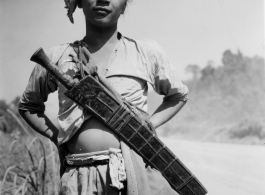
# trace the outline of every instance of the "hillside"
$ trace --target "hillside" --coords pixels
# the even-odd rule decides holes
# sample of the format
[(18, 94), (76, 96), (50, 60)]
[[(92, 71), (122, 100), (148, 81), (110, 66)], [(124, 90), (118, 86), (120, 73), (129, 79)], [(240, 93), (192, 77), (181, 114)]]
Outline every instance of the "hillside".
[[(184, 82), (189, 88), (189, 101), (179, 114), (168, 123), (162, 126), (158, 131), (162, 135), (194, 140), (243, 143), (256, 144), (261, 144), (265, 142), (265, 104), (264, 100), (265, 94), (265, 90), (264, 59), (256, 56), (252, 58), (245, 56), (239, 51), (235, 54), (228, 50), (223, 53), (222, 60), (222, 65), (215, 68), (210, 60), (207, 65), (201, 70), (198, 65), (188, 65), (186, 70), (193, 74), (193, 78)], [(153, 108), (163, 99), (152, 92), (149, 97), (149, 108)], [(155, 109), (149, 109), (151, 114)]]

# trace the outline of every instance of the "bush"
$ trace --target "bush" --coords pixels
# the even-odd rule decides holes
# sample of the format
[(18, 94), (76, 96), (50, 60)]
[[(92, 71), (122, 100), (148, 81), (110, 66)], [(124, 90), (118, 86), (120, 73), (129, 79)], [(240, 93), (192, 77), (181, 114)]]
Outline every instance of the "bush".
[[(14, 134), (9, 134), (1, 132), (0, 141), (0, 194), (4, 195), (7, 194), (20, 194), (24, 195), (37, 194), (57, 194), (57, 192), (59, 181), (59, 160), (57, 150), (53, 144), (47, 139), (42, 139), (36, 136), (30, 136), (31, 134), (27, 132), (28, 136), (20, 136), (18, 140)], [(22, 131), (28, 131), (22, 124), (16, 116), (16, 115), (9, 110), (10, 114), (16, 120), (21, 127)]]
[(250, 136), (259, 138), (261, 140), (265, 138), (265, 132), (264, 127), (260, 124), (256, 122), (250, 121), (245, 121), (237, 125), (231, 129), (230, 133), (230, 137), (233, 138), (241, 139), (243, 138), (250, 137)]

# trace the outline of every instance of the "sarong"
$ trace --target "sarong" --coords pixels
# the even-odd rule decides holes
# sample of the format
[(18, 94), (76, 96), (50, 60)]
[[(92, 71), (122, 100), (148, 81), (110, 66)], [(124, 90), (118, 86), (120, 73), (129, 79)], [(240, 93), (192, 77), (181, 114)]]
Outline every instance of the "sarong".
[(62, 176), (61, 181), (61, 186), (60, 195), (103, 195), (178, 195), (177, 191), (174, 191), (166, 180), (161, 174), (160, 172), (152, 168), (136, 153), (131, 149), (121, 140), (121, 148), (125, 163), (126, 174), (127, 178), (127, 182), (124, 183), (125, 187), (121, 190), (111, 187), (111, 182), (109, 170), (109, 165), (86, 166), (72, 167), (66, 167)]
[[(119, 149), (109, 149), (111, 150), (97, 152), (93, 153), (80, 154), (76, 154), (66, 156), (66, 169), (61, 179), (60, 188), (60, 195), (96, 195), (125, 195), (126, 191), (123, 183), (126, 177), (123, 158), (121, 154)], [(101, 161), (108, 163), (100, 164)]]

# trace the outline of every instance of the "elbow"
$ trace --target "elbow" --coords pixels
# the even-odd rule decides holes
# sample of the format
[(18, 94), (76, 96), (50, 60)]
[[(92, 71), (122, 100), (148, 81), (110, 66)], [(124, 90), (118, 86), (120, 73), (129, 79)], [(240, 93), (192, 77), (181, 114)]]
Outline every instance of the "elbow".
[(185, 85), (183, 85), (183, 87), (178, 98), (180, 99), (178, 100), (186, 103), (187, 102), (189, 98), (188, 99), (189, 91), (189, 90), (187, 86)]
[(18, 112), (23, 119), (25, 119), (26, 114), (27, 110), (23, 110), (19, 108), (18, 107)]
[(25, 119), (26, 115), (26, 113), (29, 111), (26, 109), (25, 108), (21, 103), (19, 103), (18, 108), (18, 112), (20, 116), (24, 119)]
[(186, 85), (182, 85), (184, 86), (183, 93), (183, 94), (181, 98), (181, 102), (182, 101), (186, 103), (187, 102), (189, 98), (188, 99), (189, 91), (189, 90), (187, 86)]
[(21, 107), (21, 103), (19, 103), (17, 110), (20, 115), (22, 116), (22, 115), (25, 111), (26, 110), (22, 110)]

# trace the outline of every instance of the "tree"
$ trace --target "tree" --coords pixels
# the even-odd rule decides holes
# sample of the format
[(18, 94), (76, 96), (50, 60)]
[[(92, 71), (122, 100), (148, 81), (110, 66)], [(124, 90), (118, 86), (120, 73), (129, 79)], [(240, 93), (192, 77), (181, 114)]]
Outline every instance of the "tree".
[(206, 77), (214, 76), (215, 68), (213, 66), (214, 62), (212, 61), (208, 61), (207, 66), (201, 70), (201, 73), (202, 77), (201, 75), (202, 80), (208, 78)]
[(200, 77), (200, 72), (201, 70), (199, 66), (195, 64), (191, 64), (187, 66), (185, 70), (187, 72), (192, 74), (193, 78), (193, 80), (197, 81)]

